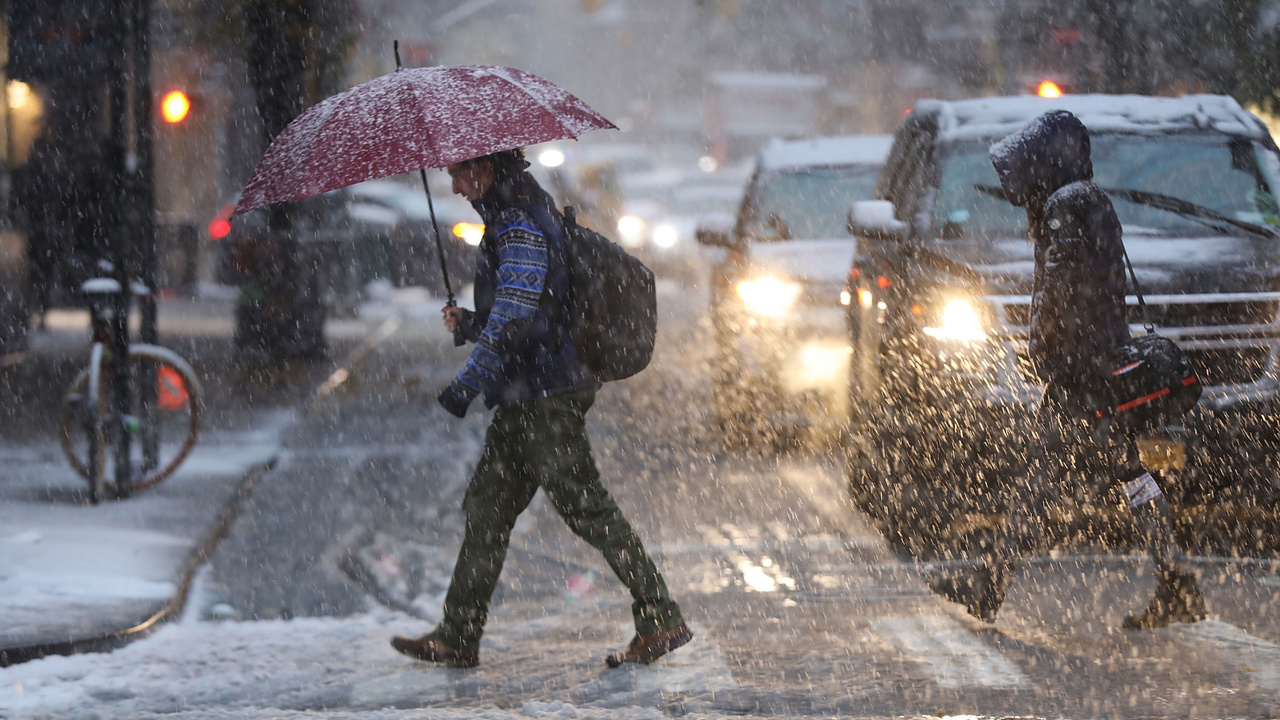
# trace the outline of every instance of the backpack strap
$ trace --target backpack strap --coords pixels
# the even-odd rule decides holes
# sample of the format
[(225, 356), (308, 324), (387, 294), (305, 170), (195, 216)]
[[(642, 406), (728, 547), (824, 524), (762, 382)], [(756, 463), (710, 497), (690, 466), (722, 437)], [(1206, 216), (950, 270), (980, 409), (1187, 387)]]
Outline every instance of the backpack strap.
[(572, 292), (571, 283), (569, 276), (569, 240), (567, 228), (571, 224), (575, 224), (573, 208), (566, 206), (564, 217), (553, 206), (549, 207), (539, 204), (529, 203), (522, 206), (540, 227), (545, 217), (553, 227), (541, 227), (548, 246), (548, 269), (547, 278), (539, 299), (539, 306), (551, 321), (558, 324), (564, 324), (568, 315), (567, 305), (568, 299), (551, 297), (549, 292), (553, 273), (553, 265), (556, 261), (555, 254), (552, 250), (551, 233), (559, 233), (562, 255), (559, 261), (563, 266), (566, 285), (566, 293)]

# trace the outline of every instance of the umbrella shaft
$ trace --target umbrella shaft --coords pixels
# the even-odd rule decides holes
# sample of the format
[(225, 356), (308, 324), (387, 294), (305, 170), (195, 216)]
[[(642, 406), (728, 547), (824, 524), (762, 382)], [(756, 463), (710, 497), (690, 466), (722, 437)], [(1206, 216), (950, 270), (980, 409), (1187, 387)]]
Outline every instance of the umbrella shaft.
[(433, 203), (426, 176), (425, 169), (420, 169), (420, 175), (428, 201), (428, 205), (437, 246), (438, 255), (447, 296), (447, 306), (455, 306), (455, 301), (450, 282), (443, 249), (443, 242), (434, 211)]

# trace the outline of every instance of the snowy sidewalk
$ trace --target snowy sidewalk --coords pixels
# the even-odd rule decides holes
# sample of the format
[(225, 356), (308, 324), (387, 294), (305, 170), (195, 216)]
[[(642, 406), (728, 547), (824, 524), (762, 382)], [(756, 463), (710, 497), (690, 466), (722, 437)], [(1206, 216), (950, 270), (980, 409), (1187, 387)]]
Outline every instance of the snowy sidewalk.
[(44, 655), (106, 648), (122, 644), (181, 611), (194, 571), (233, 518), (239, 500), (274, 462), (300, 408), (343, 356), (379, 324), (377, 318), (331, 321), (326, 327), (331, 357), (298, 370), (270, 371), (254, 376), (244, 371), (244, 354), (234, 346), (231, 300), (215, 296), (162, 303), (160, 310), (161, 341), (190, 360), (205, 386), (206, 425), (190, 458), (166, 481), (123, 501), (88, 504), (86, 482), (71, 469), (58, 446), (55, 414), (69, 376), (81, 367), (87, 348), (87, 314), (75, 311), (51, 312), (48, 331), (33, 331), (29, 357), (0, 381), (0, 398), (10, 407), (0, 415), (0, 667)]
[(231, 502), (274, 459), (292, 412), (269, 412), (255, 430), (206, 434), (185, 464), (167, 481), (126, 501), (87, 505), (84, 481), (70, 469), (55, 442), (41, 447), (0, 445), (0, 461), (7, 479), (0, 487), (0, 665), (44, 654), (102, 645), (107, 636), (136, 629), (180, 607), (194, 565), (227, 520), (223, 513)]

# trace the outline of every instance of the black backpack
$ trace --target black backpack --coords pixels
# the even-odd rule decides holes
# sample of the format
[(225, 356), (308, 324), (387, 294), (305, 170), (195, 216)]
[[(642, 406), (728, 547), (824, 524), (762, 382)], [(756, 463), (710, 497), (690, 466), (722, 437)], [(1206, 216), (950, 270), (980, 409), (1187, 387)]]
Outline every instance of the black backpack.
[(569, 330), (580, 361), (602, 382), (621, 380), (636, 374), (649, 365), (655, 344), (657, 328), (656, 292), (654, 275), (643, 263), (601, 234), (578, 224), (573, 207), (565, 207), (563, 228), (567, 254), (570, 288), (566, 310)]
[(567, 326), (579, 361), (601, 382), (621, 380), (636, 374), (649, 365), (655, 344), (657, 319), (654, 275), (643, 263), (601, 234), (577, 223), (575, 209), (567, 206), (562, 217), (558, 218), (565, 244), (569, 285), (568, 296), (563, 303), (563, 320)]

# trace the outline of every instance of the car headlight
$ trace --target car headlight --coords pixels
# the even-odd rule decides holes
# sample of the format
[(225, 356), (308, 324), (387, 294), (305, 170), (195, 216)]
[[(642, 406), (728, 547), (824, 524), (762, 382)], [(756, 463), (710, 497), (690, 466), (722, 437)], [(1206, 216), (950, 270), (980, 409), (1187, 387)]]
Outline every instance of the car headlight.
[(785, 281), (771, 275), (765, 275), (739, 282), (736, 287), (737, 294), (752, 313), (763, 316), (778, 317), (785, 315), (793, 307), (803, 287), (797, 283)]
[(938, 326), (927, 326), (922, 329), (925, 334), (941, 340), (952, 340), (968, 342), (986, 341), (987, 337), (980, 312), (971, 301), (961, 298), (952, 298), (946, 301), (938, 318)]
[(644, 220), (634, 215), (624, 215), (617, 220), (617, 229), (624, 244), (631, 246), (638, 246), (643, 240), (646, 224)]
[(672, 223), (661, 223), (655, 227), (652, 234), (652, 238), (654, 245), (660, 248), (671, 248), (677, 243), (679, 236), (677, 228)]
[(459, 222), (453, 226), (452, 232), (457, 237), (461, 239), (467, 244), (473, 246), (478, 246), (481, 242), (484, 236), (485, 226), (482, 224), (463, 222)]

